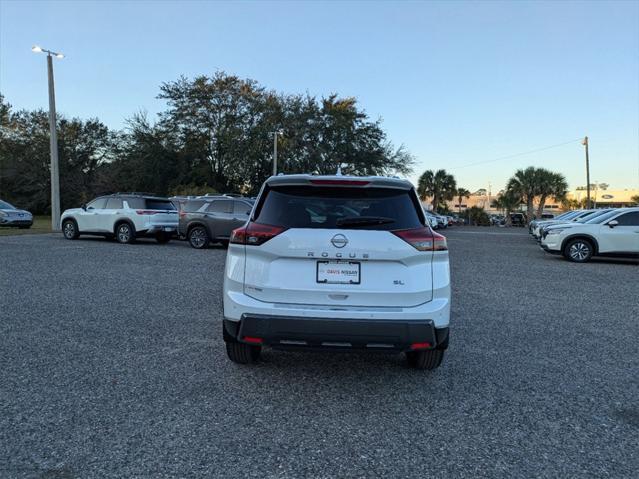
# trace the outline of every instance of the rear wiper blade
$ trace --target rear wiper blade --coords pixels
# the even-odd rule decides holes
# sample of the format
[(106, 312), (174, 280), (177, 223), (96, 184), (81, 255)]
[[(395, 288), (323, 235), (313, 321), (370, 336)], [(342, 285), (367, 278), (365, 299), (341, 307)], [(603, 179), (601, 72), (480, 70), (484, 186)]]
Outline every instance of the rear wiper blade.
[(356, 217), (349, 217), (341, 218), (336, 221), (336, 226), (356, 226), (377, 225), (393, 223), (396, 221), (392, 218), (387, 217), (369, 216), (360, 216)]

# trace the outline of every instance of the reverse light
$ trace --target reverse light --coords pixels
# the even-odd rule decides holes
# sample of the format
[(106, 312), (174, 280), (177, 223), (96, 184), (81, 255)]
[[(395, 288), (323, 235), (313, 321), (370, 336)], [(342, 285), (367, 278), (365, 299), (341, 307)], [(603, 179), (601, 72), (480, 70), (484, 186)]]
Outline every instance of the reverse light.
[(400, 238), (415, 248), (420, 251), (443, 251), (448, 249), (446, 239), (445, 237), (437, 233), (433, 232), (430, 228), (423, 227), (414, 229), (395, 231), (393, 233)]
[(286, 230), (286, 228), (279, 226), (267, 225), (256, 223), (248, 223), (246, 226), (238, 228), (232, 231), (229, 242), (233, 244), (239, 244), (257, 246), (261, 245)]

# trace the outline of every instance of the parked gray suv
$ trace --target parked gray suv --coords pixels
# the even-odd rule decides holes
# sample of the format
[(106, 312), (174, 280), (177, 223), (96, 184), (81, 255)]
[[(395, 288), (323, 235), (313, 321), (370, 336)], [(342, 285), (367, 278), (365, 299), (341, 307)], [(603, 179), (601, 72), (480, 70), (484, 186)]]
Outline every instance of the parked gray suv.
[(254, 199), (223, 196), (201, 197), (185, 201), (180, 205), (178, 233), (181, 237), (185, 237), (193, 248), (200, 249), (206, 248), (212, 242), (218, 242), (227, 247), (231, 232), (245, 224), (248, 219), (254, 203)]

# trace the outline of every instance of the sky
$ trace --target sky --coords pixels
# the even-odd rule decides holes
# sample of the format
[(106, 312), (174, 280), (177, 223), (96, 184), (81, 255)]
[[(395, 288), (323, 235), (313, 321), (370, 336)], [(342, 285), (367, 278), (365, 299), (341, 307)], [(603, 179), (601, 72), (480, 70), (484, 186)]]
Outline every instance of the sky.
[(455, 176), (459, 185), (473, 191), (480, 188), (502, 189), (514, 170), (532, 165), (564, 173), (571, 188), (586, 184), (584, 148), (579, 140), (587, 135), (590, 139), (591, 180), (610, 184), (610, 188), (639, 188), (639, 1), (385, 2), (311, 2), (99, 1), (51, 1), (37, 2), (0, 0), (0, 91), (16, 109), (48, 108), (45, 55), (30, 52), (33, 44), (66, 54), (64, 59), (54, 61), (57, 111), (69, 117), (99, 118), (111, 128), (124, 128), (128, 117), (143, 109), (153, 116), (165, 107), (156, 97), (162, 82), (221, 71), (256, 80), (267, 88), (282, 92), (355, 97), (372, 119), (380, 118), (392, 144), (405, 146), (416, 158), (413, 182), (424, 170), (444, 168)]

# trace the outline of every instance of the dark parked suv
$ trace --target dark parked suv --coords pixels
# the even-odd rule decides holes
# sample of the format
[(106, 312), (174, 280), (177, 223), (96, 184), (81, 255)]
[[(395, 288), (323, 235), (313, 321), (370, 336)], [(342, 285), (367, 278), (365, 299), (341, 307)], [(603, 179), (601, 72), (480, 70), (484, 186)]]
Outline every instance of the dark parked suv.
[(198, 249), (206, 248), (212, 242), (218, 242), (226, 246), (232, 231), (246, 223), (253, 206), (254, 200), (247, 198), (239, 198), (224, 196), (202, 197), (188, 200), (181, 204), (178, 233), (182, 237), (186, 237), (192, 247)]

